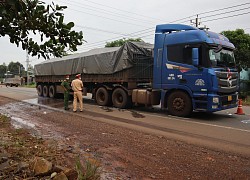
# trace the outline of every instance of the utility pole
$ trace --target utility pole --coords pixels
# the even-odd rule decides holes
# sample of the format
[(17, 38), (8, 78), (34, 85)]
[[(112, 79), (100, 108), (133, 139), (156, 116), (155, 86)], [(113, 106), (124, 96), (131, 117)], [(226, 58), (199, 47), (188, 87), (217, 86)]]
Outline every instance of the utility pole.
[(190, 20), (191, 24), (195, 25), (195, 27), (197, 27), (202, 23), (199, 22), (199, 18), (197, 13), (197, 18), (196, 16), (195, 20)]
[(204, 27), (198, 27), (202, 24), (201, 23), (198, 13), (197, 16), (194, 20), (190, 20), (191, 24), (200, 29), (204, 29), (208, 30), (210, 28), (205, 27), (207, 26), (205, 24)]
[(29, 59), (28, 50), (26, 50), (26, 60), (27, 74), (27, 86), (29, 83), (29, 74), (28, 70), (29, 66)]
[(199, 24), (200, 26), (199, 18), (198, 17), (198, 13), (197, 16), (195, 20), (195, 24), (197, 28)]

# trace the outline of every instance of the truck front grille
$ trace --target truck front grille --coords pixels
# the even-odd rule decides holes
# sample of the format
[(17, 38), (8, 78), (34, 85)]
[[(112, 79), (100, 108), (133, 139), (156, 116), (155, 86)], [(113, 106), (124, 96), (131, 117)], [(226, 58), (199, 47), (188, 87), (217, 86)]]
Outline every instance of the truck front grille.
[(218, 83), (218, 92), (220, 93), (227, 94), (235, 92), (238, 90), (238, 73), (236, 72), (218, 72), (217, 70), (216, 74)]

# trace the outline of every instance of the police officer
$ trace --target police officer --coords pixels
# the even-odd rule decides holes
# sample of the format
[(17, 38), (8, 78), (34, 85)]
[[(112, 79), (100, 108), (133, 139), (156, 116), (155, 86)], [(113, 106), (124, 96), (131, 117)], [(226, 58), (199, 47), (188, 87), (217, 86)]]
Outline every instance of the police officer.
[(65, 79), (61, 84), (62, 88), (63, 86), (64, 92), (64, 108), (65, 110), (69, 110), (70, 108), (68, 107), (69, 101), (69, 97), (70, 87), (71, 89), (69, 81), (69, 75), (67, 75), (66, 74)]
[(79, 101), (80, 111), (81, 113), (83, 110), (83, 99), (82, 95), (83, 87), (83, 82), (81, 80), (81, 74), (77, 74), (76, 77), (77, 78), (73, 80), (71, 84), (72, 88), (72, 89), (74, 92), (73, 108), (73, 112), (76, 112), (77, 110), (77, 100)]

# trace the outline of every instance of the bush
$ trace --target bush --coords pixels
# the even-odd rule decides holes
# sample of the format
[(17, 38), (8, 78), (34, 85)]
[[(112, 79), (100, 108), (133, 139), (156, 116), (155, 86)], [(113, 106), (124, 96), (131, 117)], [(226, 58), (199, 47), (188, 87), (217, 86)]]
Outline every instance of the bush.
[(240, 80), (240, 83), (239, 96), (240, 99), (246, 99), (248, 95), (249, 97), (250, 93), (250, 80)]

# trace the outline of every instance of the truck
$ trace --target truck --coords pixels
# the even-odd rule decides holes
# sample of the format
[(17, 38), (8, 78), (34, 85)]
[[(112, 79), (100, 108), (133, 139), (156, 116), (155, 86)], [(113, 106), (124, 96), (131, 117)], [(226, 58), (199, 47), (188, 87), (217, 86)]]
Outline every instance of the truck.
[(39, 64), (35, 65), (35, 80), (37, 84), (37, 89), (38, 95), (53, 98), (64, 91), (60, 85), (63, 80), (65, 75), (70, 75), (70, 80), (73, 80), (75, 75), (80, 73), (86, 92), (91, 93), (93, 98), (99, 106), (113, 106), (117, 108), (130, 108), (139, 105), (150, 106), (159, 105), (163, 110), (167, 110), (170, 115), (188, 117), (195, 111), (214, 112), (236, 107), (238, 102), (239, 74), (237, 70), (233, 51), (235, 47), (226, 37), (221, 34), (183, 24), (163, 24), (156, 26), (155, 33), (154, 45), (141, 42), (128, 42), (120, 47), (104, 48), (94, 49), (87, 52), (47, 60)]
[(21, 85), (21, 77), (17, 75), (8, 74), (8, 76), (3, 80), (3, 84), (5, 84), (7, 88), (7, 86), (13, 87), (11, 86), (17, 87)]

